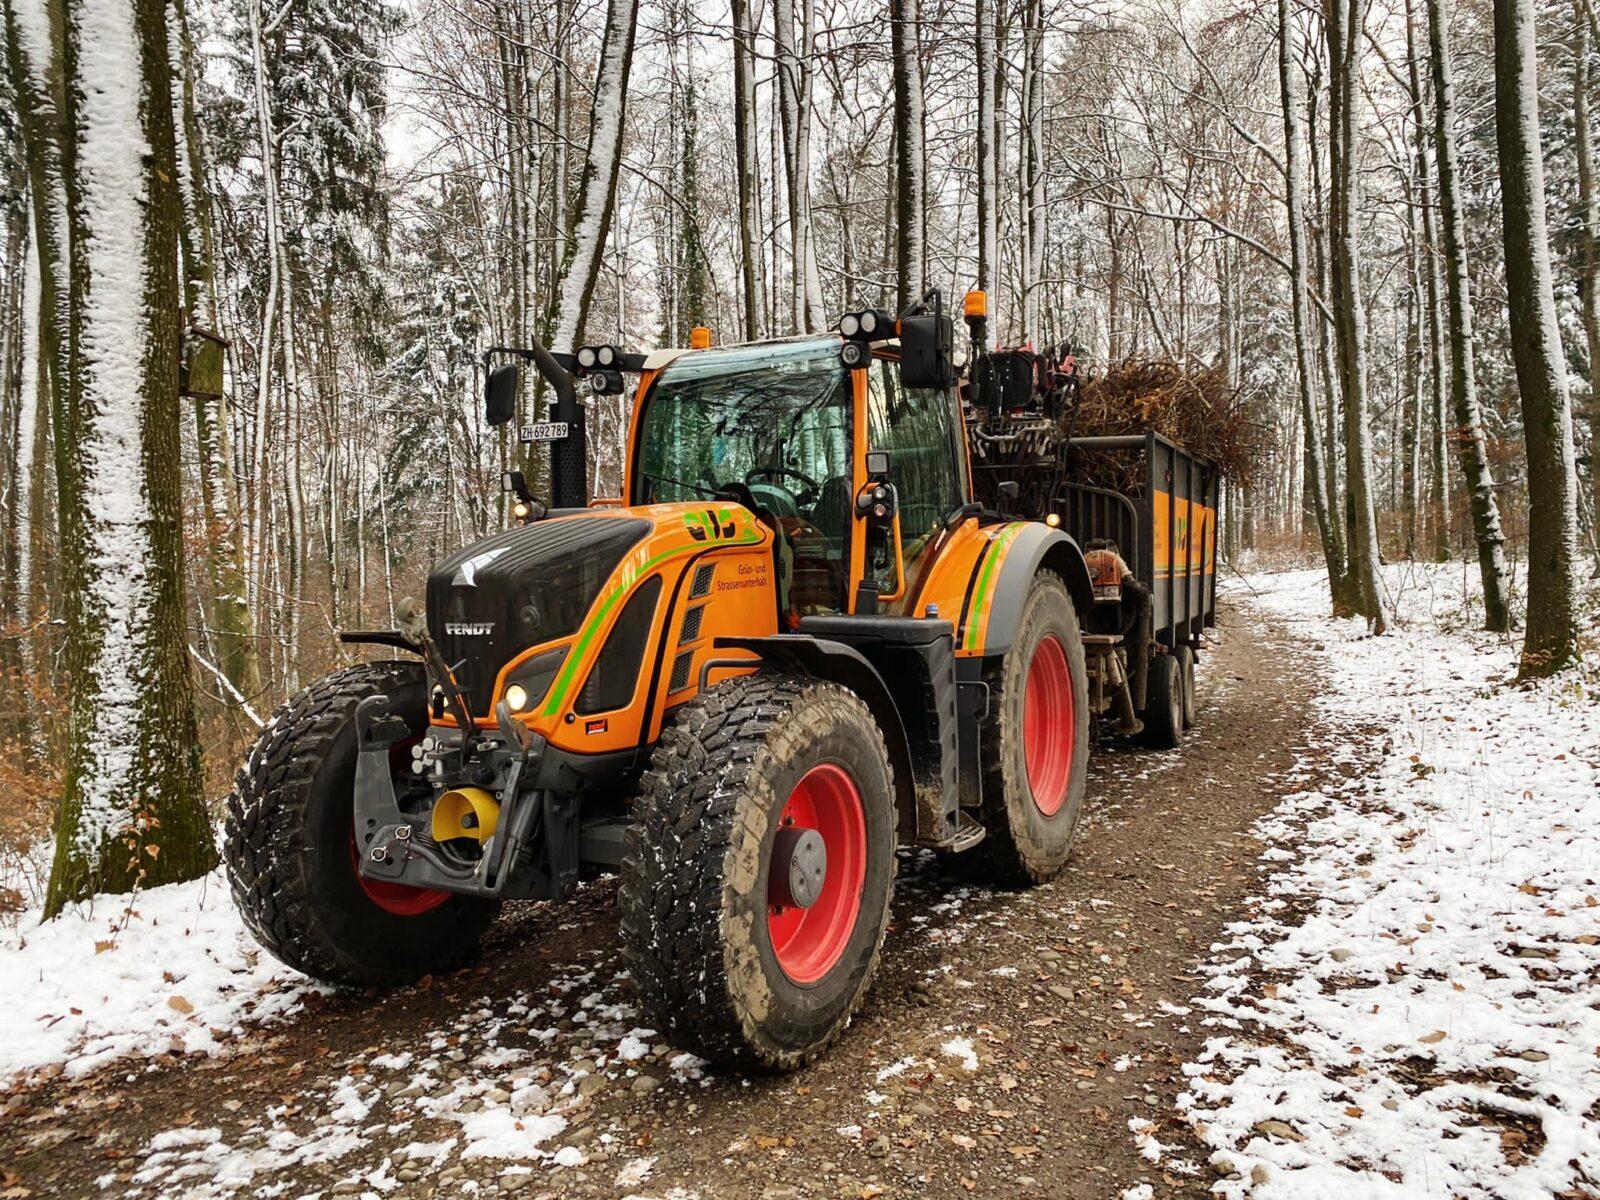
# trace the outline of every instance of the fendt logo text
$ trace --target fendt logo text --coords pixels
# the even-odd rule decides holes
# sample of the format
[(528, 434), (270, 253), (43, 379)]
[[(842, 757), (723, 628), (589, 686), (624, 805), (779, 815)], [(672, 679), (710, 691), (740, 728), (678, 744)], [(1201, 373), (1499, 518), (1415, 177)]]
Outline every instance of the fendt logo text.
[(447, 635), (472, 637), (485, 636), (492, 634), (494, 627), (494, 622), (447, 622), (445, 626)]

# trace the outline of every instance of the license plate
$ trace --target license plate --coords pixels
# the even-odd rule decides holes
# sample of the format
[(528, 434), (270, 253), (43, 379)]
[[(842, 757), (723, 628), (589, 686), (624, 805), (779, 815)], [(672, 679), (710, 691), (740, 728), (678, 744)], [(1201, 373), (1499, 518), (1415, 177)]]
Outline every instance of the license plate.
[(566, 439), (569, 433), (569, 424), (565, 422), (544, 422), (521, 426), (519, 440), (523, 443), (545, 442)]

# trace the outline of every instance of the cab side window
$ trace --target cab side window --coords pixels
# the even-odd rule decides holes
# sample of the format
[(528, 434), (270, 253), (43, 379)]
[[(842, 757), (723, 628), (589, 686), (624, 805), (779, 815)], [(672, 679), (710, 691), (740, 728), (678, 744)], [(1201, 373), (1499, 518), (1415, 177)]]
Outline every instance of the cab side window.
[(873, 364), (869, 378), (868, 415), (868, 448), (888, 451), (899, 501), (901, 535), (907, 579), (914, 579), (923, 553), (932, 543), (946, 514), (966, 501), (956, 453), (953, 401), (949, 393), (939, 389), (904, 389), (896, 363), (880, 360)]

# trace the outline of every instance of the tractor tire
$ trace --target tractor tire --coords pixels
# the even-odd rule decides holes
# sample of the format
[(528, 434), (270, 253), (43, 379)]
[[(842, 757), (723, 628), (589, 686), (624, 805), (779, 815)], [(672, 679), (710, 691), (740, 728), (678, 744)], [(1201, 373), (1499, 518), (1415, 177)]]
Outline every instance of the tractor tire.
[(1091, 726), (1084, 652), (1077, 613), (1064, 582), (1053, 573), (1041, 572), (1031, 584), (1012, 649), (986, 673), (990, 691), (989, 714), (982, 730), (983, 803), (981, 817), (987, 835), (977, 847), (962, 855), (975, 877), (989, 883), (1021, 888), (1046, 882), (1064, 868), (1072, 850), (1084, 796)]
[(1178, 661), (1182, 691), (1182, 725), (1185, 730), (1191, 729), (1197, 724), (1198, 701), (1195, 688), (1196, 654), (1193, 647), (1187, 644), (1182, 644), (1177, 647), (1174, 653)]
[(1150, 660), (1146, 707), (1140, 715), (1145, 726), (1138, 740), (1147, 748), (1165, 750), (1176, 749), (1181, 743), (1184, 726), (1184, 693), (1182, 673), (1178, 659), (1174, 654), (1157, 654)]
[[(663, 731), (639, 785), (621, 871), (620, 904), (625, 952), (649, 1022), (685, 1050), (739, 1068), (793, 1070), (815, 1057), (845, 1030), (874, 975), (889, 914), (896, 833), (893, 783), (883, 736), (863, 700), (840, 684), (762, 672), (730, 680), (702, 693), (679, 709)], [(808, 904), (793, 903), (788, 866), (816, 865), (796, 848), (813, 833), (826, 847), (826, 869), (801, 884), (817, 888)]]
[[(391, 708), (419, 737), (426, 724), (427, 680), (421, 663), (383, 662), (350, 666), (319, 680), (294, 697), (263, 730), (238, 775), (227, 805), (223, 851), (232, 893), (245, 922), (259, 942), (280, 961), (319, 981), (346, 986), (394, 986), (459, 966), (474, 954), (478, 940), (497, 914), (498, 902), (364, 879), (357, 873), (353, 797), (357, 750), (355, 711), (361, 700), (379, 694), (391, 697)], [(400, 742), (396, 758), (409, 778), (409, 742)]]

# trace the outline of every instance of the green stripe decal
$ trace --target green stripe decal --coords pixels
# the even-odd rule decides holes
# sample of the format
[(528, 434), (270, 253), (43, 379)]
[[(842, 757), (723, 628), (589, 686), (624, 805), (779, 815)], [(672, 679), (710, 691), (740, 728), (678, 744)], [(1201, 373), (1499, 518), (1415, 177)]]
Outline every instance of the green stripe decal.
[(971, 607), (966, 634), (966, 650), (975, 650), (979, 631), (987, 623), (980, 618), (986, 618), (993, 585), (996, 581), (995, 572), (996, 563), (1003, 557), (1010, 544), (1026, 526), (1028, 522), (1018, 522), (1010, 525), (992, 541), (991, 547), (985, 559)]
[[(646, 561), (609, 594), (589, 617), (567, 657), (545, 704), (538, 714), (542, 717), (552, 716), (561, 711), (578, 670), (587, 664), (587, 653), (611, 611), (623, 597), (631, 592), (634, 586), (660, 564), (676, 556), (696, 553), (706, 548), (701, 544), (681, 546), (661, 552)], [(716, 549), (729, 548), (758, 544), (761, 540), (759, 532), (752, 530), (749, 536), (717, 544)]]

